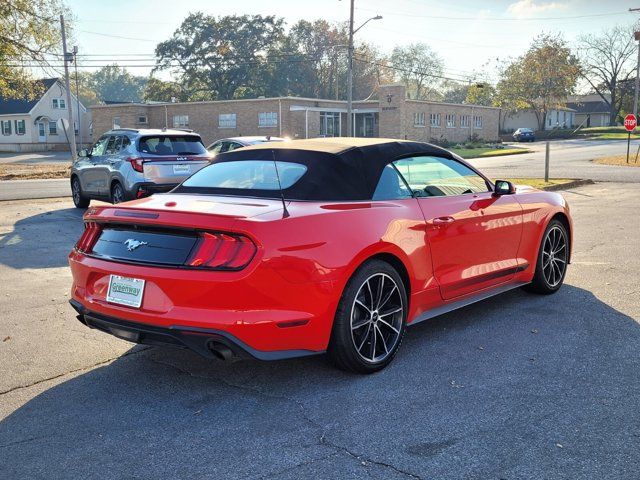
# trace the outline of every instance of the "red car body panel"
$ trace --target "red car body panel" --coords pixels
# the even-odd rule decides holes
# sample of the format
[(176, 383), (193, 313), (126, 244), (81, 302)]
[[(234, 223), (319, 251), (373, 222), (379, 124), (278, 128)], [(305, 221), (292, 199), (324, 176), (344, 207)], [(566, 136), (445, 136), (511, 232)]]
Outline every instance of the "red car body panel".
[[(356, 269), (371, 257), (380, 256), (395, 263), (406, 277), (409, 297), (408, 323), (418, 322), (429, 312), (502, 286), (515, 286), (532, 281), (540, 242), (547, 224), (553, 216), (560, 215), (571, 224), (568, 206), (561, 195), (519, 186), (515, 194), (496, 196), (491, 193), (388, 201), (332, 202), (287, 201), (288, 218), (283, 218), (282, 201), (273, 199), (173, 194), (157, 195), (115, 206), (89, 208), (84, 221), (170, 227), (222, 231), (246, 235), (257, 245), (257, 252), (247, 267), (239, 271), (213, 271), (137, 265), (98, 258), (74, 249), (68, 257), (73, 276), (72, 299), (88, 311), (144, 325), (201, 329), (225, 332), (257, 352), (297, 351), (310, 353), (326, 351), (329, 342), (335, 313), (344, 288)], [(106, 299), (109, 278), (112, 274), (143, 279), (146, 283), (142, 305), (139, 309), (108, 303)], [(152, 219), (135, 214), (153, 212)], [(445, 219), (445, 223), (435, 224), (433, 219)], [(446, 224), (448, 216), (455, 221)]]

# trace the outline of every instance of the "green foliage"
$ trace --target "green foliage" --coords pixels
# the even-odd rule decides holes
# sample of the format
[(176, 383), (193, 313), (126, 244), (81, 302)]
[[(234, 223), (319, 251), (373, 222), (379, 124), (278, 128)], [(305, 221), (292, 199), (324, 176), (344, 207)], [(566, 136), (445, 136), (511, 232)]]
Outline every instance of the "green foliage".
[(29, 70), (16, 65), (25, 61), (42, 68), (49, 74), (54, 76), (45, 59), (45, 55), (59, 52), (61, 42), (59, 24), (59, 15), (65, 13), (65, 8), (61, 0), (0, 0), (0, 97), (9, 98), (33, 98), (42, 93), (42, 84), (33, 81)]
[(394, 48), (391, 55), (391, 62), (396, 69), (397, 75), (402, 82), (406, 85), (409, 96), (413, 99), (424, 100), (429, 99), (429, 94), (433, 92), (440, 82), (444, 64), (442, 59), (427, 45), (423, 43), (416, 43), (406, 46), (399, 46)]
[(112, 65), (108, 65), (91, 74), (91, 85), (98, 94), (99, 98), (105, 101), (136, 102), (142, 100), (142, 92), (147, 80), (144, 77), (134, 76), (128, 72), (125, 68), (121, 68), (116, 64)]
[(264, 95), (266, 91), (264, 79), (274, 75), (273, 67), (274, 63), (266, 61), (280, 50), (284, 37), (284, 21), (273, 16), (252, 15), (216, 17), (199, 13), (189, 14), (170, 39), (161, 43), (156, 47), (157, 63), (156, 70), (170, 70), (177, 76), (181, 83), (187, 86), (196, 84), (207, 88), (215, 99), (229, 99), (236, 98), (236, 91), (241, 88), (250, 90), (253, 95)]
[(467, 94), (463, 103), (486, 106), (491, 106), (493, 105), (496, 92), (495, 88), (491, 85), (487, 83), (474, 83), (467, 90)]
[(501, 78), (497, 86), (496, 105), (502, 107), (507, 113), (525, 109), (533, 110), (538, 120), (539, 130), (543, 129), (547, 112), (552, 109), (564, 106), (567, 96), (573, 93), (581, 71), (577, 58), (571, 52), (566, 42), (560, 37), (543, 34), (536, 38), (526, 54), (518, 58), (509, 64), (502, 73)]

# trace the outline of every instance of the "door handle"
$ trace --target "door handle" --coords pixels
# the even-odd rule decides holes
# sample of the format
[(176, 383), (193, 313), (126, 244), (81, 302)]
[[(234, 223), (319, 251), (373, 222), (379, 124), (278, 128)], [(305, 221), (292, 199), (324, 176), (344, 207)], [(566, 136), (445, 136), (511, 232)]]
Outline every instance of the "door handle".
[(443, 217), (439, 217), (432, 219), (431, 223), (436, 226), (447, 225), (452, 223), (456, 220), (453, 217), (449, 216), (445, 216)]

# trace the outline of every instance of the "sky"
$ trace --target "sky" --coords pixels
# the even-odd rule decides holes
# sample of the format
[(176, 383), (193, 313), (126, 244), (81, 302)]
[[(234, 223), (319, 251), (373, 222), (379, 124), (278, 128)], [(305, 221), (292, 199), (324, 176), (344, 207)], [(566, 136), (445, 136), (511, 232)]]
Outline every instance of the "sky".
[[(463, 78), (478, 72), (486, 81), (495, 82), (497, 60), (518, 56), (525, 52), (534, 37), (541, 33), (560, 33), (573, 46), (579, 46), (578, 37), (584, 33), (596, 33), (616, 25), (631, 25), (640, 20), (640, 12), (630, 13), (629, 8), (640, 7), (640, 0), (497, 0), (493, 1), (471, 0), (355, 0), (355, 27), (375, 15), (382, 15), (383, 19), (370, 22), (357, 33), (355, 40), (373, 43), (384, 53), (390, 53), (394, 46), (419, 42), (427, 43), (443, 58), (445, 66), (445, 74), (453, 78)], [(171, 37), (189, 13), (199, 11), (216, 16), (248, 14), (274, 15), (284, 18), (289, 26), (301, 19), (311, 20), (321, 18), (334, 22), (347, 21), (349, 14), (349, 0), (238, 0), (232, 1), (176, 0), (66, 0), (74, 16), (75, 29), (73, 41), (78, 47), (87, 71), (114, 61), (125, 66), (134, 74), (148, 76), (154, 62), (152, 57), (156, 44)], [(157, 75), (165, 79), (170, 78), (168, 73)]]

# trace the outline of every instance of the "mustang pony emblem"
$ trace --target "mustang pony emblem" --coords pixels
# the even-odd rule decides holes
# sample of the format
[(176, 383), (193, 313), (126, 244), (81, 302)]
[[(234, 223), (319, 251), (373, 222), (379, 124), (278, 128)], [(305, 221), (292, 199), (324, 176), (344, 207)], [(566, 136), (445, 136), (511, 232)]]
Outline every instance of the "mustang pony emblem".
[(132, 251), (143, 245), (148, 245), (148, 242), (135, 240), (136, 239), (128, 239), (124, 242), (123, 242), (126, 246), (128, 251)]

